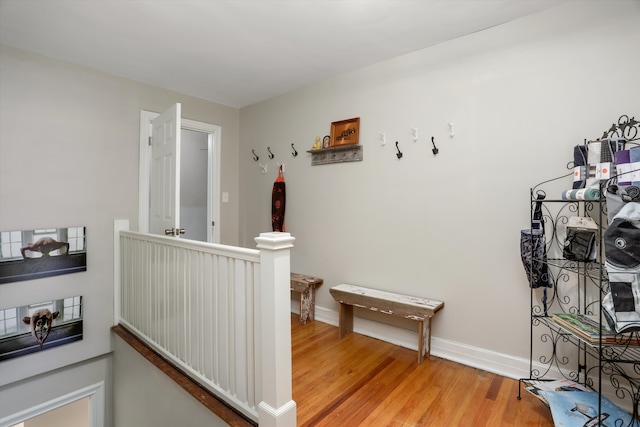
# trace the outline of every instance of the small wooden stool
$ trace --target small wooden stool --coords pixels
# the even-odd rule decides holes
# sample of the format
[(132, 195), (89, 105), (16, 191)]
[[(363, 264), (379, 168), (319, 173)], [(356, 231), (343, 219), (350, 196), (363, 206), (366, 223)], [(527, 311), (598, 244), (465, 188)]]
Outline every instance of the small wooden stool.
[(302, 325), (306, 324), (307, 320), (314, 321), (315, 309), (315, 291), (316, 287), (322, 285), (323, 279), (295, 273), (290, 273), (290, 288), (292, 292), (300, 293), (300, 322)]

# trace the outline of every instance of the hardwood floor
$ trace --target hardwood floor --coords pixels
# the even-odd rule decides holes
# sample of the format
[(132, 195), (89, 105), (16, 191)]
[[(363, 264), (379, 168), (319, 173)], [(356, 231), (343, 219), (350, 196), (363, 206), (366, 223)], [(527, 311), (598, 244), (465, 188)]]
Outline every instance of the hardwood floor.
[(550, 427), (554, 425), (549, 409), (527, 392), (522, 392), (522, 400), (517, 400), (518, 381), (503, 377), (432, 356), (419, 366), (416, 361), (416, 352), (365, 336), (353, 333), (339, 340), (337, 327), (316, 321), (301, 326), (297, 315), (292, 315), (293, 397), (297, 404), (297, 426), (377, 426), (431, 426), (442, 427), (465, 426), (473, 427), (492, 426), (531, 426)]

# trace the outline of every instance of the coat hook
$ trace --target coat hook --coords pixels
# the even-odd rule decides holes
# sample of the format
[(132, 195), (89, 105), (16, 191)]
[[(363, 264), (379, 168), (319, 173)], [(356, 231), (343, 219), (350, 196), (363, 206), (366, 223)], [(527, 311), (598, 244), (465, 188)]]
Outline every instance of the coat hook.
[(398, 151), (396, 155), (398, 159), (401, 159), (403, 157), (403, 153), (400, 150), (398, 144), (399, 144), (397, 140), (395, 144), (396, 144), (397, 151)]
[(431, 138), (431, 139), (433, 146), (433, 147), (432, 151), (434, 155), (437, 155), (439, 151), (435, 144), (433, 135)]
[(253, 159), (254, 161), (258, 161), (259, 159), (259, 158), (256, 154), (254, 149), (251, 150), (253, 154)]
[(259, 163), (259, 165), (262, 170), (262, 174), (266, 174), (267, 172), (268, 165), (266, 164)]
[(268, 157), (271, 159), (273, 159), (275, 157), (273, 153), (271, 152), (270, 147), (267, 147), (267, 150), (269, 153)]
[(295, 157), (299, 154), (298, 153), (294, 146), (293, 142), (291, 145), (293, 151), (292, 152), (292, 156)]

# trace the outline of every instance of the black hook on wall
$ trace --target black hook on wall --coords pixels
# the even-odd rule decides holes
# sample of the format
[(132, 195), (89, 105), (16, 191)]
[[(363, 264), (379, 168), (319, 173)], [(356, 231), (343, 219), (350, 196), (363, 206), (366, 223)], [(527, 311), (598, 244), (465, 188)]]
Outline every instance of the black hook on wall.
[(258, 161), (259, 159), (259, 158), (256, 154), (254, 149), (251, 150), (253, 154), (253, 159), (254, 161)]
[(400, 150), (398, 144), (399, 144), (397, 140), (395, 144), (398, 152), (396, 154), (397, 158), (400, 159), (403, 157), (403, 153)]
[(271, 152), (270, 147), (267, 147), (267, 150), (269, 153), (268, 157), (271, 159), (272, 159), (276, 156)]
[(292, 156), (295, 157), (299, 154), (298, 153), (294, 146), (293, 142), (291, 145), (293, 151), (292, 152)]
[(437, 155), (439, 151), (435, 144), (433, 135), (431, 138), (431, 139), (433, 146), (433, 147), (432, 151), (434, 155)]

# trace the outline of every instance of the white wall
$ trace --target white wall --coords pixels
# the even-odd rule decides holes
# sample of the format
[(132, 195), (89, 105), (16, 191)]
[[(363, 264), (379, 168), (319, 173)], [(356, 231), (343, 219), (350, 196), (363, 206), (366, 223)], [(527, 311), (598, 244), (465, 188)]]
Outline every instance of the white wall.
[[(519, 252), (519, 230), (529, 227), (529, 187), (566, 172), (565, 165), (572, 160), (572, 147), (586, 139), (598, 138), (622, 114), (639, 117), (638, 79), (640, 57), (634, 50), (640, 37), (640, 3), (636, 1), (580, 1), (339, 76), (241, 110), (241, 236), (246, 246), (258, 232), (270, 229), (271, 188), (277, 175), (275, 162), (284, 162), (287, 191), (286, 227), (296, 239), (292, 253), (292, 270), (326, 279), (318, 292), (318, 311), (335, 313), (336, 307), (328, 288), (342, 282), (445, 300), (445, 308), (435, 317), (433, 333), (438, 343), (457, 344), (528, 359), (529, 339), (529, 291)], [(309, 150), (317, 136), (329, 134), (331, 121), (361, 117), (360, 143), (364, 146), (364, 162), (311, 166)], [(251, 148), (267, 161), (267, 145), (276, 154), (265, 175), (252, 159)], [(430, 136), (434, 136), (441, 153), (433, 156)], [(560, 197), (561, 190), (572, 185), (568, 178), (551, 197)], [(405, 155), (400, 161), (396, 156), (395, 140)], [(418, 127), (418, 143), (413, 143), (411, 127)], [(448, 122), (454, 122), (455, 137), (450, 138)], [(379, 142), (379, 131), (386, 134), (386, 147)], [(302, 155), (291, 157), (291, 142)]]
[[(134, 230), (137, 226), (140, 110), (161, 112), (176, 102), (182, 102), (183, 117), (222, 126), (222, 156), (221, 189), (235, 196), (221, 206), (222, 243), (238, 245), (238, 110), (108, 75), (0, 45), (0, 230), (20, 230), (47, 227), (87, 226), (88, 266), (86, 272), (35, 280), (0, 285), (0, 308), (16, 307), (38, 302), (78, 295), (83, 295), (84, 319), (84, 336), (82, 341), (2, 362), (0, 366), (0, 417), (13, 412), (16, 408), (8, 404), (6, 386), (27, 378), (35, 390), (40, 385), (38, 374), (62, 368), (69, 378), (74, 378), (77, 367), (71, 365), (111, 352), (110, 328), (113, 322), (113, 219), (129, 219)], [(33, 405), (40, 403), (36, 396), (26, 403)], [(97, 372), (104, 379), (111, 375), (108, 371)]]
[(215, 427), (228, 425), (198, 401), (187, 393), (184, 389), (156, 367), (150, 363), (119, 337), (114, 334), (114, 384), (117, 384), (117, 391), (114, 395), (114, 426), (130, 427), (137, 426), (172, 427), (182, 425)]

